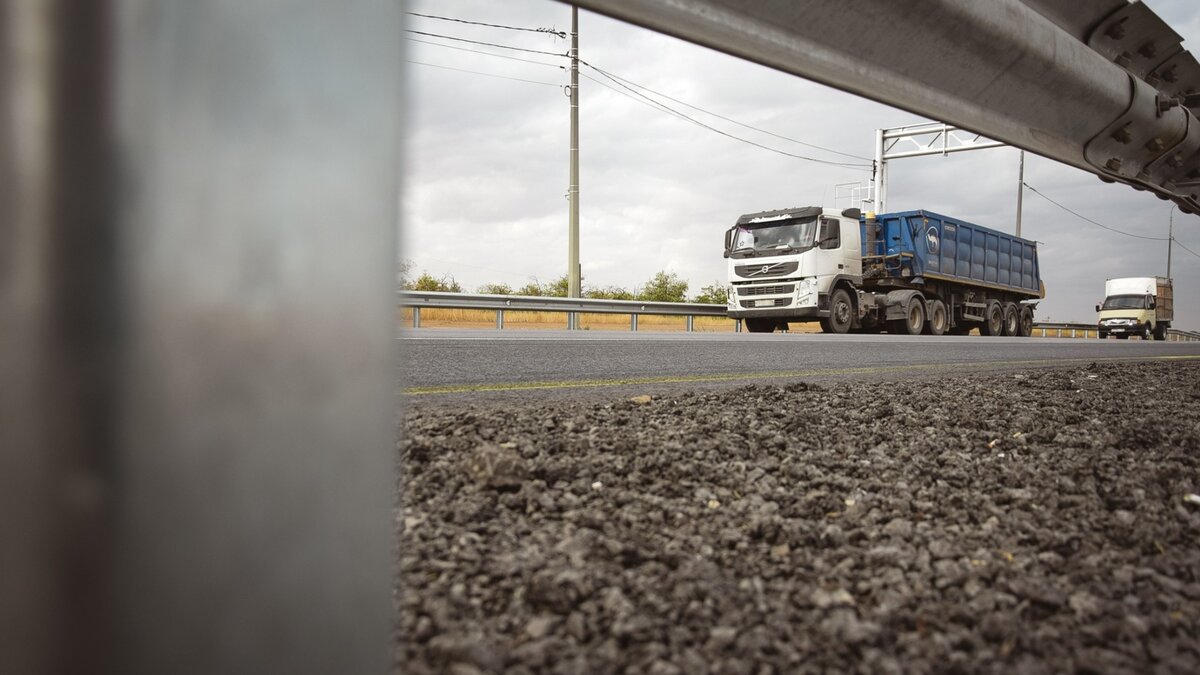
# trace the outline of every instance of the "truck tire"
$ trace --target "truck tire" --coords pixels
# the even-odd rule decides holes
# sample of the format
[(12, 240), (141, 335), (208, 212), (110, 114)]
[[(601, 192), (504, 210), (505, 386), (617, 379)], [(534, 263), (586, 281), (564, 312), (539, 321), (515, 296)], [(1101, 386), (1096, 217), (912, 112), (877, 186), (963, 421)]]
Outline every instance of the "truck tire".
[(1012, 302), (1007, 302), (1003, 304), (1003, 334), (1006, 336), (1017, 336), (1019, 329), (1019, 310), (1016, 304)]
[(1022, 337), (1032, 337), (1034, 312), (1032, 308), (1028, 306), (1021, 306), (1018, 331), (1018, 335)]
[(1167, 341), (1167, 335), (1168, 325), (1160, 323), (1155, 326), (1154, 332), (1154, 336), (1155, 340), (1162, 341)]
[(1098, 331), (1098, 339), (1102, 340), (1106, 340), (1108, 337), (1108, 333), (1103, 331)]
[(924, 332), (931, 335), (938, 336), (945, 334), (948, 327), (949, 319), (945, 304), (940, 299), (933, 299), (929, 304), (928, 317)]
[(777, 324), (777, 320), (764, 318), (746, 318), (744, 321), (748, 332), (755, 333), (770, 333), (774, 331)]
[(925, 311), (923, 299), (918, 295), (913, 295), (909, 300), (905, 308), (905, 318), (893, 320), (891, 324), (892, 332), (897, 334), (920, 335), (924, 329), (925, 323)]
[(980, 329), (981, 335), (992, 336), (997, 336), (1002, 335), (1004, 322), (1003, 310), (1001, 306), (997, 301), (989, 304), (985, 312), (985, 321), (981, 324)]
[(1152, 336), (1152, 329), (1150, 324), (1146, 323), (1142, 328), (1140, 336), (1141, 340), (1150, 340)]
[(844, 288), (838, 288), (832, 294), (830, 300), (830, 317), (820, 319), (820, 324), (823, 331), (827, 333), (842, 334), (849, 332), (853, 319), (854, 309), (849, 295)]

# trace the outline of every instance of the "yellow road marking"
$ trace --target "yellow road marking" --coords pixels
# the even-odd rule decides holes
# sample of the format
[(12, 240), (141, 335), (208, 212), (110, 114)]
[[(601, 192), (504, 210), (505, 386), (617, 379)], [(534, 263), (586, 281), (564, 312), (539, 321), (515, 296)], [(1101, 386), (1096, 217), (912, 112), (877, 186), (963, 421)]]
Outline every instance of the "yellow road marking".
[(1200, 360), (1200, 355), (1166, 355), (1160, 356), (1053, 359), (918, 364), (886, 366), (822, 369), (801, 371), (773, 371), (754, 373), (658, 376), (614, 379), (601, 379), (469, 384), (405, 388), (402, 393), (410, 396), (461, 393), (518, 391), (635, 385), (720, 382), (746, 380), (794, 378), (837, 375), (872, 374), (985, 366), (1044, 365), (1061, 365), (1075, 363), (1146, 361)]

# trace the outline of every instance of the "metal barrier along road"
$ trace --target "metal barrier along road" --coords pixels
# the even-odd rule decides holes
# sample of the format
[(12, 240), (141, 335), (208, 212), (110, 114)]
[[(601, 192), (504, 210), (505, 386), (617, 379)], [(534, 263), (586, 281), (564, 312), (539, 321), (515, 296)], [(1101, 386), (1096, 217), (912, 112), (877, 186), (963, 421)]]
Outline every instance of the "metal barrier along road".
[[(534, 296), (493, 295), (424, 291), (398, 291), (398, 306), (412, 308), (412, 328), (419, 328), (421, 324), (421, 312), (423, 308), (446, 309), (488, 310), (495, 311), (497, 329), (504, 329), (505, 311), (559, 312), (568, 314), (568, 328), (578, 328), (578, 313), (606, 314), (629, 314), (631, 331), (638, 330), (638, 315), (675, 316), (686, 316), (688, 332), (694, 331), (694, 318), (698, 316), (726, 318), (726, 306), (716, 304), (661, 302)], [(1034, 337), (1084, 338), (1097, 338), (1097, 325), (1084, 323), (1044, 323), (1034, 323)], [(1200, 333), (1175, 329), (1169, 329), (1168, 341), (1200, 341)], [(735, 331), (741, 332), (741, 320), (735, 320)]]
[[(1043, 337), (1098, 338), (1097, 324), (1075, 323), (1034, 323), (1034, 336)], [(1168, 332), (1168, 341), (1185, 342), (1200, 341), (1200, 333), (1170, 328)]]
[[(726, 306), (713, 304), (639, 301), (559, 297), (492, 295), (422, 291), (398, 291), (398, 305), (412, 309), (412, 327), (420, 328), (421, 308), (492, 310), (496, 312), (496, 329), (504, 328), (505, 311), (563, 312), (568, 314), (568, 328), (578, 328), (578, 313), (625, 314), (630, 315), (630, 330), (637, 331), (638, 315), (675, 316), (686, 316), (687, 331), (694, 331), (694, 317), (699, 316), (726, 318)], [(734, 331), (741, 331), (741, 321), (737, 320)]]

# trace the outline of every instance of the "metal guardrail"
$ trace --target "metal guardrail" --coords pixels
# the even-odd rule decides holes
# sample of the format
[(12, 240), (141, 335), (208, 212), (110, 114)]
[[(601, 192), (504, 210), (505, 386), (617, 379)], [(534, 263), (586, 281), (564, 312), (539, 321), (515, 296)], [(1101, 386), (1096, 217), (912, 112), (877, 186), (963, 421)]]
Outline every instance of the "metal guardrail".
[[(1074, 323), (1034, 323), (1034, 335), (1041, 337), (1063, 337), (1089, 339), (1090, 338), (1099, 339), (1098, 332), (1096, 324)], [(1200, 341), (1200, 333), (1170, 328), (1168, 332), (1168, 337), (1167, 341), (1184, 342)]]
[[(629, 314), (631, 331), (637, 331), (638, 315), (686, 316), (688, 332), (694, 331), (694, 316), (726, 318), (726, 306), (718, 304), (658, 302), (538, 296), (493, 295), (426, 291), (397, 291), (398, 306), (412, 308), (412, 327), (419, 328), (421, 324), (421, 312), (422, 308), (449, 309), (490, 310), (496, 312), (496, 328), (503, 329), (506, 311), (560, 312), (568, 314), (568, 326), (578, 326), (577, 314)], [(1096, 324), (1043, 322), (1033, 324), (1034, 337), (1098, 338)], [(1200, 341), (1200, 333), (1173, 329), (1168, 330), (1168, 341)], [(735, 331), (740, 332), (742, 322), (735, 319)]]
[[(412, 324), (415, 329), (420, 327), (421, 309), (428, 308), (491, 310), (496, 311), (496, 328), (504, 328), (505, 311), (561, 312), (568, 313), (568, 328), (578, 326), (577, 314), (629, 314), (631, 331), (637, 331), (638, 315), (685, 316), (688, 332), (694, 331), (694, 318), (698, 316), (726, 318), (726, 306), (713, 304), (637, 301), (562, 297), (494, 295), (422, 291), (398, 291), (398, 305), (413, 309)], [(740, 332), (742, 322), (738, 319), (734, 330)]]

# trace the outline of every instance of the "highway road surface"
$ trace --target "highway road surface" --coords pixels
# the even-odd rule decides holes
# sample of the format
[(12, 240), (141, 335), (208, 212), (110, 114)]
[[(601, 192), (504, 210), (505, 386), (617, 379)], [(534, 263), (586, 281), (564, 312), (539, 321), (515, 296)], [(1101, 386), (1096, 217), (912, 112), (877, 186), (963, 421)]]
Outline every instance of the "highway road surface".
[(700, 388), (721, 388), (748, 384), (838, 379), (867, 380), (926, 378), (982, 372), (1015, 371), (1116, 361), (1162, 362), (1200, 360), (1200, 342), (1106, 341), (1077, 339), (870, 335), (685, 333), (558, 331), (500, 331), (421, 329), (403, 331), (398, 338), (401, 350), (401, 388), (409, 402), (434, 403), (490, 402), (499, 400), (572, 399), (667, 393)]

